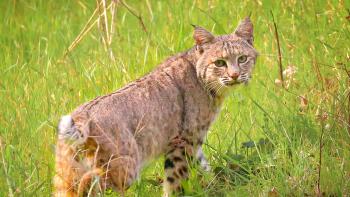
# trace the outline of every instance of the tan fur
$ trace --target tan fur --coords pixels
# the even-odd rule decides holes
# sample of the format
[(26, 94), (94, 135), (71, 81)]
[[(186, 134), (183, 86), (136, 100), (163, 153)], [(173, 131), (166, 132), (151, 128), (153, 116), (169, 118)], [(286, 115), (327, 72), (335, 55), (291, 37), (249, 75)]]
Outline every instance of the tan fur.
[(80, 180), (77, 192), (78, 196), (82, 196), (86, 190), (87, 190), (90, 185), (90, 184), (93, 180), (94, 177), (98, 176), (102, 176), (104, 174), (102, 169), (98, 168), (97, 168), (95, 169), (94, 169), (85, 173), (84, 174)]
[(140, 79), (113, 93), (99, 97), (82, 105), (60, 121), (56, 158), (56, 173), (55, 184), (56, 196), (74, 196), (88, 192), (88, 188), (95, 176), (99, 176), (97, 188), (102, 192), (107, 188), (112, 188), (116, 191), (122, 193), (129, 187), (139, 174), (142, 167), (149, 161), (165, 153), (165, 196), (175, 191), (181, 192), (181, 180), (188, 177), (188, 158), (194, 158), (198, 159), (203, 168), (208, 170), (210, 166), (204, 157), (201, 147), (210, 126), (219, 111), (228, 90), (231, 90), (234, 85), (248, 82), (251, 76), (252, 69), (256, 61), (257, 53), (253, 47), (253, 27), (248, 17), (239, 25), (234, 33), (216, 37), (202, 27), (195, 27), (194, 36), (197, 45), (185, 52), (171, 57), (149, 74)]
[(55, 192), (55, 196), (58, 197), (73, 197), (77, 196), (75, 189), (76, 178), (81, 176), (83, 174), (81, 166), (75, 161), (73, 160), (75, 152), (73, 151), (71, 147), (62, 141), (58, 141), (57, 143), (56, 150), (56, 174), (54, 178)]

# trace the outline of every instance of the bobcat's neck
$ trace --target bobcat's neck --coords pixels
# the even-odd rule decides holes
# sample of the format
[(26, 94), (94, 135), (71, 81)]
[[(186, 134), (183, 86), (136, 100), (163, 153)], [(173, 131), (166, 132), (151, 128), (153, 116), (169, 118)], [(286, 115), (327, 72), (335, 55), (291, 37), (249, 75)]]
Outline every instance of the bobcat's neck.
[(195, 67), (198, 60), (197, 51), (196, 53), (196, 48), (195, 46), (191, 48), (183, 53), (184, 55), (183, 54), (184, 58), (185, 58)]

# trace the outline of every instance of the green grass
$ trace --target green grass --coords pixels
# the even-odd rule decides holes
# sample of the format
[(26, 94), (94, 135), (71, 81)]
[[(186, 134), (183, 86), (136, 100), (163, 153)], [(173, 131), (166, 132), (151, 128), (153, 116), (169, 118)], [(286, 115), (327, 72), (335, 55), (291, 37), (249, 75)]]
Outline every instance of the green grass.
[[(291, 196), (316, 195), (320, 154), (320, 137), (323, 131), (323, 142), (320, 187), (325, 196), (350, 196), (350, 155), (349, 102), (350, 80), (344, 69), (350, 70), (350, 20), (346, 19), (350, 5), (349, 1), (259, 1), (180, 1), (131, 1), (127, 3), (141, 14), (148, 32), (143, 31), (136, 17), (122, 7), (117, 7), (116, 30), (111, 47), (115, 55), (115, 62), (111, 61), (100, 40), (100, 34), (97, 28), (93, 29), (66, 58), (62, 59), (65, 50), (79, 33), (95, 8), (95, 1), (56, 1), (52, 0), (22, 1), (0, 1), (0, 138), (1, 142), (0, 161), (0, 196), (8, 196), (12, 192), (16, 196), (49, 196), (52, 192), (52, 179), (54, 172), (54, 147), (56, 136), (56, 126), (60, 116), (69, 113), (77, 106), (99, 95), (108, 93), (149, 72), (166, 58), (193, 45), (191, 23), (203, 26), (217, 34), (231, 33), (240, 19), (250, 14), (255, 27), (255, 46), (260, 53), (251, 85), (235, 89), (225, 103), (222, 112), (211, 129), (204, 149), (212, 165), (212, 173), (204, 173), (196, 168), (191, 169), (191, 178), (184, 184), (187, 196), (271, 196), (276, 192), (281, 196)], [(161, 157), (144, 170), (141, 177), (128, 192), (126, 196), (160, 196), (162, 189), (157, 179), (163, 175)], [(298, 68), (294, 81), (287, 90), (275, 85), (275, 81), (278, 77), (277, 52), (271, 10), (274, 14), (279, 31), (284, 68), (291, 64)], [(307, 107), (301, 112), (299, 95), (305, 96), (308, 101)], [(265, 139), (263, 145), (253, 146), (260, 139)]]

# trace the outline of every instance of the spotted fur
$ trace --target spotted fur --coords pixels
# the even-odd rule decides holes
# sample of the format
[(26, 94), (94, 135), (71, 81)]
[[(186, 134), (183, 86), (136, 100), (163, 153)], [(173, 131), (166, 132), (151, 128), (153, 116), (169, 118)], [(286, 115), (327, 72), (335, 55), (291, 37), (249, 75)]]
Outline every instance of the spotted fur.
[(237, 84), (246, 83), (250, 80), (252, 69), (256, 61), (257, 53), (253, 46), (253, 27), (251, 21), (246, 17), (232, 34), (219, 36), (215, 36), (203, 28), (195, 26), (194, 33), (195, 46), (189, 50), (171, 57), (149, 74), (119, 90), (111, 94), (99, 97), (80, 106), (69, 115), (62, 117), (58, 127), (58, 135), (56, 151), (56, 175), (54, 180), (55, 196), (73, 196), (95, 194), (109, 188), (123, 194), (138, 176), (143, 166), (149, 161), (165, 154), (164, 171), (165, 169), (164, 195), (167, 196), (174, 192), (182, 193), (181, 181), (189, 177), (188, 165), (195, 159), (205, 170), (209, 170), (210, 166), (202, 151), (202, 145), (211, 123), (215, 120), (227, 91), (231, 90)]

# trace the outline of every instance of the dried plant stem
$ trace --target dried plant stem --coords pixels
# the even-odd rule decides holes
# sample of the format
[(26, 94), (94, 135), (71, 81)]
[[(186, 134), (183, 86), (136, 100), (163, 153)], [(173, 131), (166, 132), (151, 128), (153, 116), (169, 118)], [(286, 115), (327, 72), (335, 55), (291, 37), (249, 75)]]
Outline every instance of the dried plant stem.
[(133, 15), (139, 20), (139, 24), (140, 23), (142, 28), (145, 33), (148, 33), (147, 29), (140, 14), (137, 14), (125, 1), (121, 0), (119, 2)]
[(146, 4), (149, 11), (151, 17), (151, 21), (153, 21), (154, 17), (151, 5), (149, 1), (150, 0), (146, 0)]
[(110, 10), (111, 10), (111, 16), (110, 31), (110, 36), (108, 41), (109, 45), (112, 43), (112, 39), (114, 35), (115, 31), (115, 24), (114, 26), (115, 21), (115, 17), (116, 3), (113, 3)]
[(325, 90), (324, 86), (324, 82), (320, 69), (319, 64), (314, 56), (313, 60), (314, 58), (312, 65), (313, 65), (315, 70), (316, 70), (316, 75), (318, 79), (321, 83), (320, 82), (321, 86), (323, 92)]
[(115, 24), (114, 26), (115, 22), (115, 17), (116, 3), (112, 3), (111, 10), (111, 14), (110, 27), (110, 31), (108, 43), (109, 48), (108, 48), (110, 57), (115, 63), (115, 58), (111, 47), (110, 47), (112, 42), (115, 30)]
[[(93, 20), (96, 15), (98, 12), (98, 8), (96, 8), (91, 16), (88, 21), (78, 35), (70, 45), (64, 54), (64, 57), (66, 57), (80, 42), (86, 35), (94, 26), (98, 21), (98, 19), (97, 18), (94, 22)], [(112, 6), (112, 2), (107, 8), (108, 10)], [(92, 23), (90, 22), (93, 21)]]
[(271, 13), (274, 26), (275, 31), (275, 35), (277, 44), (278, 54), (278, 59), (279, 71), (280, 79), (282, 83), (283, 88), (284, 87), (283, 70), (282, 62), (282, 58), (280, 44), (278, 32), (277, 25), (275, 21), (274, 16), (272, 11), (270, 11)]
[[(97, 22), (99, 30), (103, 44), (104, 47), (107, 52), (108, 47), (107, 44), (109, 35), (108, 34), (108, 28), (107, 23), (108, 25), (108, 19), (104, 8), (105, 0), (101, 0), (101, 4), (99, 1), (100, 0), (96, 0), (96, 6), (99, 13), (98, 22)], [(103, 17), (102, 19), (100, 18)]]
[[(98, 0), (96, 0), (97, 4), (97, 8), (99, 12), (98, 23), (98, 27), (100, 31), (101, 39), (104, 46), (105, 51), (109, 53), (110, 59), (113, 61), (115, 61), (114, 55), (111, 47), (110, 46), (112, 41), (111, 34), (109, 30), (108, 23), (107, 5), (106, 0), (101, 0), (101, 4)], [(114, 7), (115, 9), (115, 1), (111, 1), (110, 7), (112, 8)], [(114, 23), (113, 19), (110, 23), (111, 27), (114, 26), (113, 21)]]
[[(347, 127), (348, 133), (350, 136), (350, 89), (346, 90), (348, 91), (347, 95), (348, 101), (348, 116)], [(345, 65), (344, 64), (344, 68), (346, 73), (348, 77), (348, 87), (350, 87), (350, 71), (348, 70), (347, 69)], [(349, 11), (349, 15), (350, 15), (350, 11), (348, 10)]]
[[(107, 8), (106, 1), (107, 0), (102, 0), (103, 10), (103, 14), (102, 14), (104, 17), (104, 27), (106, 38), (106, 42), (108, 45), (110, 38), (108, 24)], [(113, 0), (112, 3), (113, 4), (114, 4)]]
[(9, 178), (8, 180), (8, 175), (7, 166), (5, 161), (4, 154), (3, 146), (1, 138), (0, 139), (0, 151), (3, 167), (6, 178), (6, 183), (8, 187), (9, 191), (7, 192), (9, 192), (8, 195), (9, 197), (13, 197), (14, 196), (14, 192), (13, 192), (11, 184)]
[(321, 124), (321, 134), (319, 140), (319, 155), (318, 172), (317, 185), (316, 192), (316, 196), (321, 197), (322, 195), (320, 184), (321, 179), (321, 175), (322, 159), (323, 143), (323, 138), (325, 129), (324, 128), (323, 120), (320, 121), (322, 121)]
[[(96, 0), (97, 4), (96, 8), (86, 24), (78, 35), (70, 45), (64, 54), (64, 58), (73, 50), (93, 27), (97, 23), (99, 28), (101, 28), (100, 32), (102, 41), (105, 49), (109, 54), (111, 60), (115, 61), (114, 55), (112, 50), (110, 46), (111, 46), (112, 40), (115, 30), (114, 26), (115, 22), (115, 18), (116, 6), (117, 3), (121, 3), (128, 11), (138, 19), (141, 25), (144, 32), (148, 32), (146, 27), (140, 14), (138, 14), (125, 2), (121, 0), (112, 0), (110, 4), (107, 7), (107, 0), (102, 0), (100, 1)], [(110, 28), (108, 26), (108, 16), (107, 12), (110, 8), (111, 13)], [(93, 20), (98, 12), (98, 17), (94, 22)]]
[[(347, 95), (348, 99), (348, 111), (347, 109), (348, 113), (348, 123), (347, 126), (349, 136), (350, 134), (350, 90)], [(350, 78), (349, 76), (348, 83), (348, 87), (350, 87)]]
[(75, 47), (81, 40), (86, 34), (88, 32), (89, 32), (95, 23), (94, 22), (91, 26), (90, 24), (93, 19), (95, 16), (98, 10), (96, 8), (86, 24), (85, 25), (73, 42), (72, 42), (66, 51), (64, 55), (65, 56), (75, 48)]

